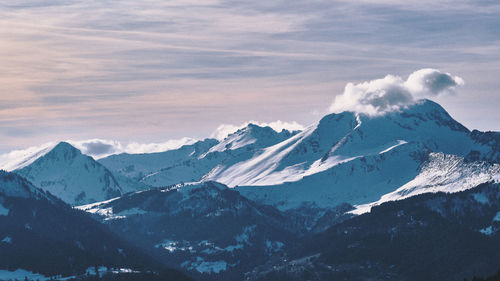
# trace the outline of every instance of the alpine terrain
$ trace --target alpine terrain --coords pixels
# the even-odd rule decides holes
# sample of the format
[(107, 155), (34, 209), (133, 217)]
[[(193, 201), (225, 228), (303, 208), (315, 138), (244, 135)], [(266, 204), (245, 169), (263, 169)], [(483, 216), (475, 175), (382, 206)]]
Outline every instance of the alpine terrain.
[[(96, 160), (64, 142), (28, 155), (6, 166), (12, 172), (2, 172), (0, 180), (0, 277), (25, 275), (34, 279), (40, 276), (70, 277), (79, 280), (87, 278), (134, 278), (139, 281), (160, 278), (211, 280), (461, 280), (465, 278), (493, 276), (500, 268), (500, 132), (471, 131), (455, 120), (438, 103), (423, 99), (410, 105), (378, 115), (370, 115), (348, 111), (326, 115), (318, 122), (300, 131), (276, 131), (269, 127), (250, 124), (219, 140), (209, 138), (165, 152), (134, 154), (117, 154)], [(101, 273), (90, 275), (93, 267), (104, 268)], [(188, 278), (169, 267), (184, 272)]]

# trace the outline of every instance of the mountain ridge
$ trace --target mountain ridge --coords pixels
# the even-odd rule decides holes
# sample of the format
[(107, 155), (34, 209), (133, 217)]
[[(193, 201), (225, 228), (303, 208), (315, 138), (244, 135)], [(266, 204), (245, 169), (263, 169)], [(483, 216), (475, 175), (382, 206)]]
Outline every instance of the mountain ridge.
[[(177, 149), (148, 154), (120, 154), (107, 157), (96, 162), (104, 167), (104, 175), (98, 176), (108, 190), (99, 196), (87, 196), (81, 187), (69, 187), (67, 182), (59, 182), (62, 178), (52, 178), (31, 168), (39, 165), (40, 159), (57, 158), (61, 162), (70, 162), (75, 155), (82, 155), (66, 143), (61, 143), (48, 153), (17, 172), (27, 177), (43, 188), (50, 187), (53, 193), (61, 197), (64, 192), (53, 187), (81, 190), (76, 194), (66, 195), (65, 200), (79, 205), (108, 199), (130, 191), (143, 190), (153, 187), (160, 187), (184, 182), (217, 181), (238, 189), (253, 200), (287, 209), (300, 207), (301, 204), (316, 203), (323, 207), (344, 203), (355, 204), (367, 204), (411, 181), (417, 175), (426, 158), (425, 153), (438, 152), (463, 157), (471, 161), (477, 160), (496, 161), (498, 157), (498, 133), (471, 131), (452, 118), (439, 104), (429, 100), (422, 100), (398, 111), (390, 112), (380, 116), (371, 116), (347, 112), (327, 114), (317, 123), (301, 131), (292, 132), (285, 130), (278, 132), (270, 128), (250, 124), (227, 136), (224, 140), (206, 139)], [(373, 187), (364, 201), (348, 199), (361, 196), (362, 186), (370, 182)], [(398, 172), (393, 180), (389, 172), (397, 166), (403, 167)], [(355, 183), (352, 178), (373, 177), (366, 182)], [(78, 198), (79, 194), (85, 195), (88, 201)], [(56, 155), (57, 150), (66, 150)], [(66, 175), (64, 179), (73, 177)]]

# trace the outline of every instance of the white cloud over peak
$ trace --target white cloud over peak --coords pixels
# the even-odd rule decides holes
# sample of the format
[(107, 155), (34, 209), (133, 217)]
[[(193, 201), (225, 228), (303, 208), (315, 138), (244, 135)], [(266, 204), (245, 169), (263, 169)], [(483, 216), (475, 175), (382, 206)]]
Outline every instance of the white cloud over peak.
[(395, 111), (412, 104), (421, 99), (435, 97), (444, 94), (454, 94), (458, 86), (464, 85), (464, 80), (457, 76), (442, 72), (436, 69), (426, 68), (414, 72), (405, 80), (398, 76), (388, 75), (383, 78), (369, 81), (357, 84), (349, 83), (346, 85), (343, 93), (335, 97), (334, 101), (330, 107), (330, 111), (338, 113), (345, 111), (351, 111), (372, 116), (381, 115), (391, 111)]
[(259, 122), (251, 120), (244, 123), (240, 125), (226, 124), (222, 124), (216, 128), (216, 130), (212, 133), (210, 137), (220, 140), (222, 140), (230, 134), (236, 132), (236, 131), (249, 125), (250, 124), (254, 124), (263, 127), (267, 126), (271, 128), (277, 132), (281, 132), (283, 129), (291, 131), (302, 130), (306, 127), (300, 124), (295, 121), (287, 122), (279, 120), (267, 123), (263, 122)]

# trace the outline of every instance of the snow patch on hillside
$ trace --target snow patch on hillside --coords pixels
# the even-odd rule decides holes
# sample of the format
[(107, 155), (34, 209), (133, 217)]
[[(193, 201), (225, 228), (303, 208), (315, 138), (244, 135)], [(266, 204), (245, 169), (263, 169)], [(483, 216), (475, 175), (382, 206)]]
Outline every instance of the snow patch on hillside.
[[(428, 160), (424, 165), (420, 173), (412, 180), (399, 188), (393, 192), (383, 195), (378, 201), (370, 203), (355, 206), (355, 210), (349, 212), (355, 214), (362, 214), (370, 211), (373, 206), (379, 205), (385, 202), (399, 200), (420, 194), (427, 193), (443, 192), (450, 193), (457, 192), (472, 188), (480, 184), (491, 181), (496, 182), (500, 182), (500, 165), (483, 162), (466, 162), (462, 157), (440, 153), (431, 153)], [(475, 197), (480, 203), (484, 200), (480, 197)]]
[(130, 216), (146, 214), (147, 212), (139, 208), (134, 208), (123, 210), (119, 212), (115, 213), (114, 212), (112, 207), (103, 208), (99, 207), (108, 203), (118, 198), (114, 198), (114, 199), (93, 204), (85, 205), (81, 206), (77, 206), (74, 208), (104, 217), (104, 220), (124, 219)]
[(12, 242), (12, 238), (8, 236), (7, 236), (3, 238), (0, 242), (5, 243), (11, 244)]
[(479, 232), (485, 235), (490, 236), (494, 234), (495, 232), (494, 228), (492, 227), (494, 226), (489, 226), (479, 230)]
[(393, 149), (401, 145), (408, 143), (407, 141), (402, 140), (398, 140), (398, 143), (378, 153), (381, 154), (388, 152)]
[(166, 250), (172, 253), (176, 251), (188, 251), (194, 253), (193, 246), (192, 247), (188, 241), (175, 241), (167, 239), (166, 239), (161, 242), (155, 245), (155, 248), (161, 248)]
[(219, 273), (223, 271), (227, 270), (228, 265), (226, 261), (222, 260), (216, 261), (206, 261), (202, 258), (197, 256), (196, 261), (187, 261), (181, 264), (181, 267), (183, 267), (189, 270), (195, 270), (201, 273)]
[(500, 211), (499, 212), (498, 211), (493, 219), (493, 222), (500, 222)]
[(76, 206), (73, 208), (77, 209), (91, 213), (93, 213), (92, 210), (96, 210), (98, 206), (107, 204), (120, 198), (121, 197), (117, 197), (107, 200), (84, 205)]
[(33, 273), (33, 272), (22, 269), (17, 269), (14, 271), (4, 270), (0, 269), (0, 279), (3, 280), (23, 280), (28, 277), (28, 280), (49, 280), (50, 278), (38, 273)]
[(8, 216), (9, 210), (9, 209), (5, 207), (0, 203), (0, 216)]

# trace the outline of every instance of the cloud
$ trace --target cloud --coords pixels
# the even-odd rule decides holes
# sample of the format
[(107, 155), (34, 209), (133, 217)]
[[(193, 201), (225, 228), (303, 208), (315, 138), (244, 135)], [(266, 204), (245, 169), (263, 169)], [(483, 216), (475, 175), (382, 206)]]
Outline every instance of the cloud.
[(147, 144), (134, 142), (130, 143), (125, 147), (124, 152), (131, 153), (147, 153), (160, 152), (179, 148), (184, 145), (189, 145), (194, 143), (198, 140), (188, 137), (184, 137), (184, 138), (169, 140), (165, 142), (159, 143), (149, 143)]
[(464, 125), (485, 130), (499, 130), (498, 97), (493, 90), (500, 87), (498, 72), (500, 45), (498, 38), (500, 7), (497, 1), (446, 0), (442, 1), (350, 0), (286, 1), (181, 0), (119, 1), (105, 1), (21, 0), (0, 6), (0, 122), (1, 152), (60, 139), (82, 140), (96, 136), (110, 140), (133, 141), (139, 134), (144, 141), (192, 136), (200, 137), (209, 135), (213, 129), (223, 122), (236, 124), (244, 120), (295, 120), (304, 124), (312, 123), (317, 117), (306, 114), (318, 108), (327, 109), (332, 92), (341, 93), (347, 81), (367, 80), (384, 73), (401, 73), (427, 66), (442, 66), (467, 78), (468, 86), (459, 100), (443, 103)]
[(89, 143), (84, 143), (83, 145), (86, 150), (86, 154), (95, 155), (100, 155), (111, 154), (115, 152), (115, 148), (113, 145), (105, 143), (97, 142), (87, 142)]
[[(113, 154), (126, 153), (134, 154), (143, 153), (149, 153), (160, 152), (179, 148), (184, 145), (193, 144), (197, 140), (196, 139), (184, 137), (186, 138), (169, 140), (159, 143), (144, 143), (132, 142), (125, 144), (114, 140), (94, 139), (78, 141), (70, 140), (65, 140), (79, 150), (84, 154), (88, 155), (96, 159), (102, 158)], [(51, 150), (58, 142), (49, 142), (41, 145), (29, 147), (25, 149), (14, 150), (7, 153), (0, 154), (0, 169), (10, 171), (21, 168), (30, 164), (38, 158)]]
[(236, 131), (249, 125), (250, 124), (254, 124), (263, 127), (267, 126), (271, 128), (277, 132), (280, 132), (285, 129), (291, 131), (303, 130), (305, 127), (295, 121), (287, 122), (279, 120), (268, 123), (263, 122), (259, 122), (251, 120), (244, 123), (240, 125), (224, 124), (219, 125), (216, 129), (212, 132), (211, 137), (219, 140), (223, 140), (225, 138), (230, 134), (236, 132)]
[(38, 146), (34, 146), (24, 149), (16, 150), (6, 153), (0, 155), (0, 168), (7, 171), (11, 171), (25, 166), (30, 164), (40, 156), (43, 155), (52, 149), (56, 144), (55, 142), (50, 142)]
[(101, 139), (95, 139), (80, 141), (75, 141), (69, 140), (68, 142), (80, 150), (85, 154), (93, 157), (97, 159), (105, 157), (113, 154), (126, 153), (132, 154), (160, 152), (180, 148), (181, 146), (195, 143), (196, 139), (185, 137), (184, 138), (168, 140), (164, 142), (156, 143), (146, 143), (132, 142), (124, 144), (118, 141)]
[(351, 111), (372, 116), (381, 115), (393, 111), (397, 111), (404, 107), (412, 104), (421, 99), (434, 97), (445, 94), (454, 94), (458, 86), (464, 85), (464, 80), (457, 76), (442, 72), (436, 69), (426, 68), (414, 72), (405, 80), (398, 76), (388, 75), (383, 78), (357, 84), (349, 83), (345, 86), (343, 94), (336, 96), (333, 103), (330, 107), (330, 111), (337, 113), (345, 111)]
[(448, 73), (442, 73), (441, 71), (434, 69), (422, 69), (417, 71), (416, 71), (410, 75), (405, 83), (406, 88), (412, 93), (415, 98), (424, 98), (437, 96), (441, 94), (454, 94), (457, 86), (461, 86), (464, 85), (464, 80), (457, 76), (453, 76)]

